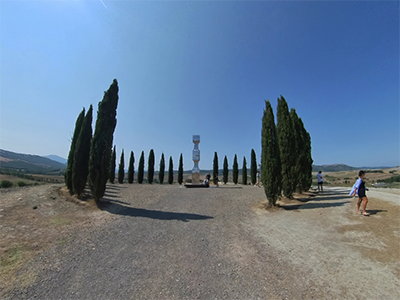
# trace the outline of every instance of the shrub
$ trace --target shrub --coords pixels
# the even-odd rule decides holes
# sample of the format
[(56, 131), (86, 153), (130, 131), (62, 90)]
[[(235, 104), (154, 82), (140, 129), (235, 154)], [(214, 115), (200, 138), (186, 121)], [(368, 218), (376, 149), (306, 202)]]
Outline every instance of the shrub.
[(385, 173), (381, 170), (366, 170), (365, 173)]
[(3, 188), (8, 188), (13, 186), (13, 183), (10, 181), (6, 180), (2, 180), (0, 183), (0, 187)]
[(395, 175), (397, 176), (393, 176), (389, 178), (381, 180), (378, 180), (378, 182), (387, 183), (400, 182), (400, 175)]
[(27, 185), (25, 182), (21, 181), (20, 181), (17, 183), (19, 187), (22, 187)]

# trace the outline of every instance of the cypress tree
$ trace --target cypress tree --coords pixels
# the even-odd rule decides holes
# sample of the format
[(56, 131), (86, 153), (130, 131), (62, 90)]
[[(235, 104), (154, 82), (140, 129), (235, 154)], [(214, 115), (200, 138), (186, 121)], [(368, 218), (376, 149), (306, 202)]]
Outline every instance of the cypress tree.
[(223, 181), (225, 185), (228, 181), (229, 171), (228, 166), (228, 162), (227, 157), (225, 154), (223, 169)]
[(151, 149), (149, 154), (148, 165), (148, 183), (152, 184), (153, 183), (154, 175), (154, 168), (155, 160), (154, 153), (153, 149)]
[(181, 152), (179, 161), (178, 178), (178, 183), (181, 185), (183, 182), (183, 157)]
[(294, 158), (293, 174), (293, 178), (292, 185), (293, 183), (292, 190), (295, 192), (297, 188), (301, 194), (302, 191), (300, 181), (302, 169), (301, 171), (301, 160), (304, 155), (302, 151), (301, 147), (303, 143), (301, 130), (299, 122), (299, 118), (294, 108), (291, 108), (290, 113), (290, 117), (292, 124), (293, 135), (294, 137), (293, 143), (294, 147), (293, 152), (298, 155), (295, 155)]
[(108, 177), (110, 159), (113, 140), (113, 136), (117, 121), (116, 118), (116, 113), (118, 102), (118, 84), (116, 79), (114, 79), (108, 90), (104, 94), (103, 100), (99, 103), (95, 131), (91, 143), (89, 166), (89, 182), (91, 191), (96, 203), (104, 196), (106, 188), (106, 184)]
[(242, 176), (242, 181), (243, 185), (247, 185), (247, 164), (245, 156), (243, 160)]
[(251, 151), (251, 171), (250, 169), (251, 177), (251, 181), (252, 185), (255, 185), (257, 181), (256, 174), (257, 176), (257, 169), (256, 154), (253, 148)]
[(93, 109), (91, 104), (89, 109), (84, 119), (81, 130), (77, 140), (73, 161), (72, 172), (72, 176), (73, 190), (79, 197), (84, 190), (87, 182), (89, 169), (89, 165), (90, 145), (92, 137), (92, 113)]
[(168, 183), (171, 184), (173, 183), (174, 176), (173, 173), (173, 161), (171, 156), (170, 155), (169, 164), (169, 168), (168, 179)]
[(85, 107), (78, 116), (75, 125), (75, 127), (72, 139), (69, 153), (67, 163), (67, 167), (65, 173), (65, 182), (67, 187), (70, 192), (70, 194), (73, 194), (72, 173), (72, 169), (74, 158), (76, 143), (82, 128), (83, 123), (85, 116)]
[(233, 166), (233, 180), (234, 184), (237, 184), (238, 182), (239, 171), (238, 168), (237, 155), (235, 154)]
[(306, 138), (307, 152), (307, 158), (308, 164), (307, 162), (308, 169), (306, 173), (308, 178), (308, 183), (305, 190), (307, 191), (311, 188), (312, 182), (312, 166), (313, 162), (312, 155), (311, 138), (310, 134), (306, 131), (306, 135), (307, 139)]
[(302, 121), (299, 117), (299, 124), (300, 130), (302, 137), (302, 145), (300, 146), (301, 150), (301, 161), (300, 165), (301, 171), (300, 170), (301, 175), (299, 181), (300, 189), (303, 191), (308, 191), (312, 184), (312, 165), (313, 161), (311, 153), (311, 136), (306, 130)]
[(125, 172), (124, 167), (125, 167), (124, 162), (124, 151), (122, 148), (122, 152), (121, 154), (119, 167), (118, 172), (118, 181), (121, 185), (123, 183), (124, 179)]
[(277, 115), (277, 129), (279, 145), (282, 173), (282, 191), (285, 196), (290, 199), (293, 198), (293, 194), (294, 170), (296, 153), (294, 151), (294, 137), (293, 133), (292, 124), (287, 103), (282, 95), (278, 98)]
[(261, 160), (261, 180), (263, 184), (265, 193), (270, 205), (274, 206), (281, 193), (281, 183), (282, 177), (280, 155), (278, 140), (274, 118), (273, 111), (270, 102), (266, 100), (266, 107), (263, 114), (262, 123), (262, 130), (261, 143), (262, 147)]
[(134, 180), (134, 154), (132, 150), (130, 154), (130, 155), (128, 171), (128, 183), (132, 184)]
[(214, 153), (213, 168), (213, 176), (214, 184), (217, 184), (218, 183), (217, 179), (218, 181), (218, 157), (217, 152)]
[(115, 178), (116, 160), (116, 147), (114, 144), (114, 146), (111, 157), (109, 171), (109, 181), (110, 183), (114, 183)]
[(141, 154), (139, 162), (138, 171), (138, 183), (141, 184), (143, 183), (144, 173), (144, 151), (142, 151)]
[(163, 152), (161, 158), (160, 162), (159, 179), (160, 184), (163, 184), (164, 179), (165, 165), (165, 161)]

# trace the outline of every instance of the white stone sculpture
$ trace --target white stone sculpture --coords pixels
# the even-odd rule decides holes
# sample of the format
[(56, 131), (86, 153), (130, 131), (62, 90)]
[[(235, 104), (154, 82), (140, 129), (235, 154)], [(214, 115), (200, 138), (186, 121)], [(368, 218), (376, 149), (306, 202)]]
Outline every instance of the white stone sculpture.
[(198, 183), (200, 180), (200, 170), (198, 164), (200, 160), (200, 153), (199, 146), (198, 146), (200, 142), (200, 135), (193, 135), (193, 144), (194, 142), (193, 156), (192, 158), (194, 162), (194, 166), (192, 170), (192, 183)]

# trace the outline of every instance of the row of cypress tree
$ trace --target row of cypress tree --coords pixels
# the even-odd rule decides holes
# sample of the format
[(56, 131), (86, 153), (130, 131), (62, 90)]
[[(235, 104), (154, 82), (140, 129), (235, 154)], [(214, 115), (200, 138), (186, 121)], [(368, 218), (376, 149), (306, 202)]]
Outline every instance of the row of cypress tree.
[[(154, 170), (155, 158), (153, 149), (151, 149), (149, 153), (148, 162), (148, 172), (147, 177), (148, 183), (152, 184), (154, 181)], [(114, 146), (111, 158), (110, 164), (109, 181), (114, 184), (115, 178), (116, 154), (116, 146)], [(142, 184), (144, 180), (144, 168), (145, 162), (144, 155), (144, 151), (142, 151), (139, 161), (138, 170), (138, 176), (137, 183)], [(133, 151), (131, 151), (130, 156), (128, 170), (128, 183), (133, 183), (135, 170), (134, 167), (135, 160)], [(125, 174), (124, 167), (125, 167), (124, 160), (124, 150), (122, 150), (119, 167), (118, 168), (118, 183), (123, 183)], [(160, 184), (163, 184), (165, 175), (165, 162), (164, 153), (162, 153), (160, 161), (158, 177)], [(178, 176), (178, 183), (181, 184), (183, 183), (183, 157), (181, 153), (179, 161)], [(168, 179), (168, 183), (172, 184), (174, 179), (173, 164), (172, 156), (170, 158), (169, 162)]]
[[(148, 183), (152, 184), (154, 180), (154, 166), (155, 162), (153, 149), (151, 149), (149, 153), (148, 164)], [(115, 178), (116, 154), (116, 148), (114, 145), (110, 163), (110, 168), (109, 181), (114, 184)], [(257, 164), (254, 148), (251, 151), (251, 179), (252, 185), (256, 183)], [(144, 179), (144, 167), (145, 161), (144, 156), (144, 152), (142, 151), (139, 162), (138, 171), (138, 183), (143, 183)], [(128, 171), (128, 183), (133, 183), (134, 179), (134, 154), (131, 150)], [(123, 184), (124, 178), (124, 150), (122, 150), (119, 167), (118, 168), (118, 182)], [(164, 183), (165, 163), (164, 153), (162, 153), (160, 161), (159, 175), (159, 183)], [(239, 171), (237, 160), (237, 155), (235, 155), (233, 167), (233, 181), (236, 185), (238, 183)], [(218, 177), (218, 157), (217, 152), (214, 153), (213, 170), (213, 178), (215, 184)], [(178, 183), (183, 184), (183, 157), (181, 153), (179, 161), (178, 174)], [(226, 184), (228, 181), (229, 170), (227, 157), (224, 157), (223, 182)], [(172, 185), (174, 176), (173, 169), (173, 162), (172, 157), (169, 158), (168, 183)], [(245, 156), (243, 160), (242, 176), (244, 185), (247, 185), (247, 164)]]
[[(256, 183), (257, 169), (256, 154), (253, 148), (251, 151), (251, 169), (250, 167), (251, 182), (253, 185)], [(236, 153), (234, 157), (233, 168), (233, 183), (236, 184), (238, 183), (239, 174), (239, 170)], [(223, 166), (223, 181), (225, 185), (228, 181), (229, 173), (228, 161), (227, 156), (225, 156)], [(247, 186), (247, 162), (246, 157), (243, 158), (242, 175), (242, 184)], [(218, 157), (217, 152), (214, 153), (213, 170), (213, 175), (215, 179), (218, 175)]]
[(261, 178), (266, 195), (270, 205), (274, 206), (277, 200), (282, 194), (288, 198), (292, 198), (295, 191), (302, 192), (310, 189), (312, 182), (312, 165), (313, 161), (311, 155), (311, 139), (310, 135), (306, 130), (302, 121), (298, 116), (294, 107), (289, 111), (287, 103), (282, 95), (278, 98), (277, 113), (277, 124), (275, 124), (274, 115), (270, 101), (265, 101), (266, 107), (264, 110), (262, 121), (262, 131)]
[(102, 101), (99, 102), (98, 107), (97, 118), (94, 133), (92, 137), (92, 106), (91, 104), (86, 115), (84, 108), (77, 118), (69, 152), (67, 166), (65, 174), (65, 182), (71, 194), (76, 194), (80, 196), (84, 190), (87, 183), (89, 183), (91, 193), (97, 203), (104, 195), (109, 172), (108, 173), (114, 131), (116, 126), (116, 113), (118, 102), (118, 81), (114, 79), (108, 90), (104, 94)]

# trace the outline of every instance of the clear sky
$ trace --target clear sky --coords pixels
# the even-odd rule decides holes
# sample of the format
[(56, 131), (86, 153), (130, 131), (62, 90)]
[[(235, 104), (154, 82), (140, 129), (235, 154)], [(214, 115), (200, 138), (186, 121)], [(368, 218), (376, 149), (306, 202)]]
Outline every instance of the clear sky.
[(295, 108), (312, 137), (312, 153), (315, 164), (344, 163), (353, 166), (400, 166), (399, 141), (399, 1), (128, 1), (93, 0), (39, 1), (1, 0), (1, 65), (0, 148), (21, 153), (67, 157), (76, 119), (82, 108), (93, 104), (96, 118), (97, 105), (115, 77), (118, 81), (120, 90), (114, 141), (117, 147), (117, 162), (123, 148), (127, 164), (130, 151), (134, 151), (137, 163), (142, 149), (147, 160), (150, 149), (154, 149), (157, 166), (162, 152), (168, 160), (171, 155), (176, 169), (181, 152), (184, 158), (184, 170), (192, 169), (192, 134), (200, 134), (201, 169), (211, 169), (215, 150), (218, 154), (220, 169), (226, 154), (231, 168), (236, 153), (240, 168), (245, 155), (249, 166), (251, 149), (255, 149), (259, 163), (261, 150), (261, 120), (266, 100), (270, 100), (276, 114), (277, 97), (284, 95), (290, 108)]

